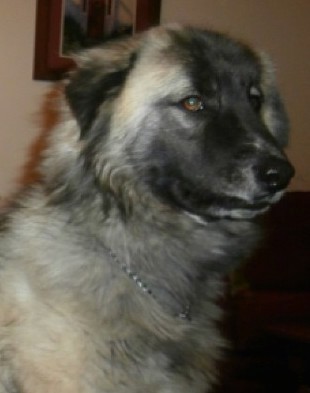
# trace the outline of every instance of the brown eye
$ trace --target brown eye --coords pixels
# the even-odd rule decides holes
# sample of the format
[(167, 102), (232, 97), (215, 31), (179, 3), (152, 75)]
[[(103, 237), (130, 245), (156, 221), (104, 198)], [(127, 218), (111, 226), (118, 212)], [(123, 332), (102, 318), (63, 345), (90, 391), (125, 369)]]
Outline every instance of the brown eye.
[(202, 110), (205, 109), (205, 106), (203, 101), (201, 97), (199, 96), (190, 96), (188, 97), (187, 97), (181, 101), (182, 107), (186, 110), (192, 112), (197, 112)]

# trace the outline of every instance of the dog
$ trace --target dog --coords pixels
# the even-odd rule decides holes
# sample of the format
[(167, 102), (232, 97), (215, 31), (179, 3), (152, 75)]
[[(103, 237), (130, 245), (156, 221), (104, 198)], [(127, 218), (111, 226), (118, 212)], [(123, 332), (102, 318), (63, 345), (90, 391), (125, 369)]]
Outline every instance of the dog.
[(259, 232), (256, 218), (281, 198), (295, 171), (283, 152), (288, 140), (288, 120), (276, 87), (273, 69), (269, 60), (246, 45), (219, 33), (175, 25), (155, 28), (136, 36), (107, 43), (101, 47), (85, 50), (76, 56), (77, 65), (61, 88), (61, 97), (56, 102), (61, 118), (51, 133), (39, 167), (40, 179), (23, 189), (1, 218), (0, 251), (0, 393), (194, 393), (211, 392), (218, 378), (218, 364), (226, 344), (218, 328), (222, 313), (217, 301), (223, 292), (223, 278), (255, 248)]

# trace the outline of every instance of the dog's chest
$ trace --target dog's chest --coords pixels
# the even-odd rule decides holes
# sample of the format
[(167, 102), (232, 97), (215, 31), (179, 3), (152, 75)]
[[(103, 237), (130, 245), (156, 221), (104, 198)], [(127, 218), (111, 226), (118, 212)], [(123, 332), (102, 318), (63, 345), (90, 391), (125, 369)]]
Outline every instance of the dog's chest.
[[(213, 374), (214, 364), (213, 360), (195, 348), (190, 348), (189, 343), (167, 342), (158, 343), (149, 336), (147, 345), (145, 340), (141, 341), (139, 337), (131, 340), (112, 341), (105, 344), (106, 354), (102, 353), (96, 349), (91, 360), (86, 366), (89, 371), (89, 376), (87, 380), (83, 378), (83, 384), (91, 379), (93, 384), (95, 383), (98, 392), (107, 389), (114, 393), (135, 393), (139, 392), (160, 393), (166, 392), (173, 393), (188, 393), (189, 390), (195, 393), (206, 393), (209, 383), (213, 382)], [(98, 369), (98, 375), (94, 374), (94, 369)]]
[[(120, 327), (125, 321), (121, 321), (112, 328), (111, 324), (99, 324), (93, 320), (79, 319), (76, 313), (73, 317), (60, 310), (56, 310), (52, 307), (47, 307), (37, 302), (36, 307), (36, 312), (30, 317), (24, 319), (22, 324), (15, 329), (14, 340), (18, 354), (14, 366), (16, 377), (20, 384), (33, 393), (45, 391), (51, 393), (57, 388), (58, 393), (100, 393), (107, 391), (114, 393), (159, 393), (163, 392), (176, 393), (186, 393), (190, 390), (195, 393), (204, 393), (207, 385), (207, 375), (212, 365), (195, 343), (200, 338), (195, 336), (197, 329), (189, 329), (187, 335), (182, 340), (164, 339), (127, 319), (126, 326)], [(89, 313), (90, 319), (95, 317)], [(158, 328), (153, 324), (154, 331)]]

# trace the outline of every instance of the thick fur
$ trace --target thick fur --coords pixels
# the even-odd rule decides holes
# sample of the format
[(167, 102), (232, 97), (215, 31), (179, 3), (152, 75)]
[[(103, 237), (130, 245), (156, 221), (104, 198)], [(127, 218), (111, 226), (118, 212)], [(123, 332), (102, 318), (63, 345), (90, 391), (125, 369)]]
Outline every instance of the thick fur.
[[(287, 141), (287, 120), (274, 83), (273, 73), (267, 60), (242, 44), (216, 33), (175, 26), (168, 28), (156, 28), (139, 36), (86, 51), (77, 58), (78, 66), (63, 89), (64, 93), (58, 103), (62, 119), (52, 132), (40, 168), (42, 180), (23, 191), (1, 221), (0, 248), (0, 393), (201, 393), (210, 392), (217, 377), (217, 365), (224, 342), (216, 325), (222, 314), (216, 300), (222, 292), (222, 277), (248, 255), (256, 243), (257, 229), (254, 218), (279, 199), (293, 172), (282, 151)], [(196, 111), (189, 110), (185, 103), (188, 97), (201, 100), (202, 106)], [(186, 319), (179, 314), (189, 308)], [(152, 293), (141, 290), (142, 282)]]

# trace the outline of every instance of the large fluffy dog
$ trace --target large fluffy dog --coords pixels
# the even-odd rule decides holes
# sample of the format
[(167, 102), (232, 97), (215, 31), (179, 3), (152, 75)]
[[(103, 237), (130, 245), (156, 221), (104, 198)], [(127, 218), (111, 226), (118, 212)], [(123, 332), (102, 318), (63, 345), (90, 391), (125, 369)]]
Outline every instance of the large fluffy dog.
[(221, 278), (255, 245), (256, 227), (252, 220), (279, 199), (294, 171), (282, 152), (287, 140), (287, 121), (268, 62), (246, 46), (217, 33), (176, 27), (156, 28), (140, 36), (87, 51), (78, 58), (78, 67), (64, 87), (64, 99), (59, 103), (63, 118), (52, 134), (42, 161), (40, 182), (25, 190), (1, 221), (0, 258), (0, 393), (203, 393), (210, 390), (216, 378), (217, 363), (223, 343), (216, 325), (221, 313), (216, 304), (217, 297), (221, 292)]

